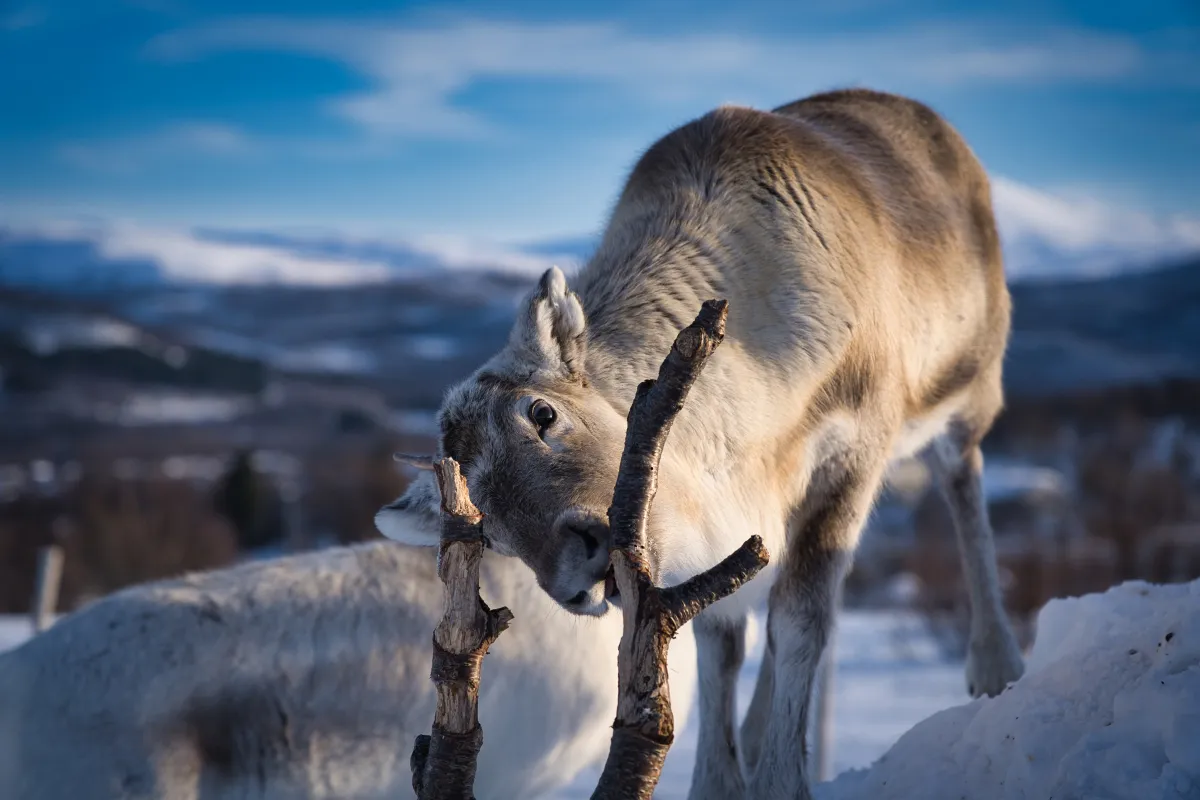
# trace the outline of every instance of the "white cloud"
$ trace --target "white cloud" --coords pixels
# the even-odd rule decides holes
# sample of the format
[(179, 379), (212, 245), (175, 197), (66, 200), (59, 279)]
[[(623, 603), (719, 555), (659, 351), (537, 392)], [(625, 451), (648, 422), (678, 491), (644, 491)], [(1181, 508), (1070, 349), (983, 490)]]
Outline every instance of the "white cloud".
[(667, 102), (716, 102), (733, 96), (747, 103), (779, 103), (825, 87), (868, 82), (884, 88), (1008, 81), (1106, 80), (1135, 74), (1146, 66), (1146, 55), (1135, 41), (1099, 33), (1059, 29), (1029, 31), (982, 25), (925, 26), (896, 32), (790, 37), (786, 40), (721, 34), (640, 35), (609, 24), (529, 24), (465, 20), (439, 26), (419, 26), (384, 20), (365, 22), (258, 17), (233, 19), (167, 33), (150, 42), (146, 52), (159, 59), (187, 59), (227, 50), (284, 51), (325, 58), (348, 65), (375, 83), (368, 91), (333, 99), (331, 109), (377, 135), (467, 137), (487, 134), (493, 123), (456, 100), (461, 92), (481, 80), (544, 78), (592, 81), (616, 85), (631, 95)]
[(237, 128), (211, 122), (181, 122), (141, 136), (88, 142), (72, 142), (61, 145), (58, 149), (59, 156), (69, 163), (96, 172), (125, 173), (134, 172), (152, 163), (186, 156), (193, 157), (197, 155), (218, 156), (244, 155), (252, 151), (254, 146), (250, 139)]
[(1173, 257), (1200, 252), (1200, 218), (1180, 215), (1160, 216), (1108, 203), (1093, 196), (1059, 193), (1036, 188), (1002, 177), (993, 177), (992, 182), (994, 208), (1005, 249), (1007, 272), (1013, 278), (1053, 275), (1096, 275), (1124, 269), (1152, 266)]

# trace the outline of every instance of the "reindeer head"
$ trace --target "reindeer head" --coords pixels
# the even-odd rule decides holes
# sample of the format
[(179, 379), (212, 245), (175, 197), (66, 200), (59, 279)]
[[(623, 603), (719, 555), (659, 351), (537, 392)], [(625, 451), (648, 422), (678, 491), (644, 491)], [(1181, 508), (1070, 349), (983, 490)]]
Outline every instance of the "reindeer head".
[[(578, 296), (568, 289), (563, 273), (556, 266), (545, 273), (519, 315), (506, 347), (448, 395), (439, 414), (441, 454), (459, 461), (474, 502), (484, 514), (483, 531), (490, 547), (502, 554), (516, 556), (532, 568), (543, 590), (571, 612), (594, 615), (603, 613), (615, 588), (609, 576), (607, 511), (619, 466), (626, 423), (624, 416), (590, 385), (586, 377), (587, 343), (586, 319)], [(386, 537), (410, 544), (437, 546), (440, 534), (439, 496), (432, 474), (424, 471), (398, 500), (377, 512), (376, 525)]]

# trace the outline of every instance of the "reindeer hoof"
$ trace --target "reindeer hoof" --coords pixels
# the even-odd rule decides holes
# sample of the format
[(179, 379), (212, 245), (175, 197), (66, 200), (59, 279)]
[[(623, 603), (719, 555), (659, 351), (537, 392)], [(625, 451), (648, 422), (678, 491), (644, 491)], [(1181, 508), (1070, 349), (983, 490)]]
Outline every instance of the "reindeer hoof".
[(972, 697), (997, 696), (1011, 683), (1019, 679), (1024, 674), (1024, 665), (1021, 651), (1010, 635), (986, 639), (972, 640), (969, 646), (966, 667), (966, 676), (968, 691)]

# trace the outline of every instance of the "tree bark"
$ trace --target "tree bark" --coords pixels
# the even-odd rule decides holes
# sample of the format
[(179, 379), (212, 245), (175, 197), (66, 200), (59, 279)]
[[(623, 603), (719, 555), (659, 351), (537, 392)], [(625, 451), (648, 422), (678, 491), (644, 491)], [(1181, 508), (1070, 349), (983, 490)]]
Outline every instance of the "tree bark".
[(705, 364), (723, 338), (727, 307), (724, 301), (706, 301), (694, 323), (679, 334), (656, 379), (641, 383), (629, 413), (625, 446), (609, 516), (614, 575), (621, 600), (624, 629), (619, 651), (619, 700), (610, 752), (592, 800), (651, 799), (675, 731), (668, 686), (667, 667), (669, 643), (679, 629), (710, 604), (728, 595), (752, 578), (770, 559), (759, 537), (753, 536), (720, 564), (674, 588), (656, 587), (647, 555), (646, 532), (650, 506), (656, 493), (658, 468), (662, 450), (673, 422)]
[(514, 617), (506, 606), (492, 611), (479, 596), (479, 571), (484, 547), (480, 527), (482, 515), (471, 501), (458, 463), (447, 457), (433, 464), (442, 498), (443, 523), (438, 558), (438, 574), (445, 587), (444, 614), (433, 635), (434, 652), (431, 677), (436, 686), (437, 698), (432, 735), (418, 736), (410, 761), (414, 790), (420, 800), (472, 800), (477, 758), (484, 739), (478, 720), (478, 692), (482, 659), (491, 645)]

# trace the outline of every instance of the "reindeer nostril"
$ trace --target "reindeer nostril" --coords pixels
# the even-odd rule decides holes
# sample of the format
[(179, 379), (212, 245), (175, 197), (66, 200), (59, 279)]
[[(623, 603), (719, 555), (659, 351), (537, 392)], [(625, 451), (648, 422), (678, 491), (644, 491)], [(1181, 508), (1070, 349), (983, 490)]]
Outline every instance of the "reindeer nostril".
[(580, 591), (566, 602), (571, 605), (582, 605), (586, 601), (588, 596), (586, 591)]
[(586, 558), (589, 560), (594, 557), (599, 547), (599, 543), (596, 537), (585, 528), (578, 524), (569, 524), (568, 529), (579, 537), (583, 542), (585, 546)]

